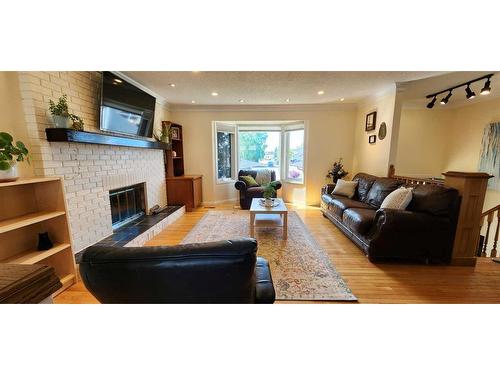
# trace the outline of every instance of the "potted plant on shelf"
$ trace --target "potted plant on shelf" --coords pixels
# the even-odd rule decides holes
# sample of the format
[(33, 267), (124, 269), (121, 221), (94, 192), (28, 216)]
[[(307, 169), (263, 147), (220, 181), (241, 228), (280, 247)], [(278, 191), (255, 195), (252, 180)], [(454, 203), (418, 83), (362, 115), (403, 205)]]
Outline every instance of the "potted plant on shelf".
[(8, 133), (0, 132), (0, 182), (16, 181), (19, 178), (17, 166), (17, 162), (21, 162), (25, 160), (29, 163), (29, 158), (28, 151), (23, 142), (17, 141), (13, 146), (13, 137)]
[(53, 101), (49, 99), (49, 111), (51, 112), (54, 122), (56, 128), (70, 128), (70, 122), (69, 124), (70, 116), (67, 101), (67, 95), (65, 94), (59, 98), (57, 104)]
[(170, 143), (171, 135), (171, 127), (172, 123), (169, 121), (162, 121), (161, 126), (161, 131), (159, 134), (155, 132), (154, 137), (157, 141), (162, 142), (168, 144)]
[(263, 186), (264, 188), (263, 194), (264, 200), (264, 206), (269, 207), (273, 207), (274, 203), (274, 198), (276, 194), (276, 188), (275, 181), (272, 182)]
[(326, 178), (331, 178), (334, 185), (337, 181), (348, 175), (349, 172), (345, 171), (344, 168), (343, 163), (343, 159), (341, 158), (337, 161), (335, 161), (332, 167), (328, 172), (326, 176)]

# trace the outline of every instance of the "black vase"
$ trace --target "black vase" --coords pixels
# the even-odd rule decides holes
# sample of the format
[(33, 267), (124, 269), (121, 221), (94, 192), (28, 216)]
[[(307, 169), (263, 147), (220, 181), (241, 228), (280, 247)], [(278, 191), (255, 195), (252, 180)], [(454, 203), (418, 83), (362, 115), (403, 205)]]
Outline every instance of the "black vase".
[(48, 235), (48, 232), (43, 232), (45, 233), (39, 233), (38, 250), (47, 250), (53, 247), (53, 244)]

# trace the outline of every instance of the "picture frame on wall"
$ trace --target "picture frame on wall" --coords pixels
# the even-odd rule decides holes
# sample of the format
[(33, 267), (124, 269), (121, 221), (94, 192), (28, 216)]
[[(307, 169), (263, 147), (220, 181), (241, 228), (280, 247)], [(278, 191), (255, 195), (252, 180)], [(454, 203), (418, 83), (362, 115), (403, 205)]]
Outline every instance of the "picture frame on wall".
[(179, 128), (177, 127), (172, 126), (171, 133), (171, 138), (174, 140), (180, 140), (180, 135)]
[(369, 138), (369, 144), (375, 144), (376, 142), (376, 135), (370, 135)]
[(372, 112), (367, 114), (366, 117), (365, 127), (365, 131), (371, 131), (375, 130), (376, 126), (376, 118), (377, 112), (375, 111)]

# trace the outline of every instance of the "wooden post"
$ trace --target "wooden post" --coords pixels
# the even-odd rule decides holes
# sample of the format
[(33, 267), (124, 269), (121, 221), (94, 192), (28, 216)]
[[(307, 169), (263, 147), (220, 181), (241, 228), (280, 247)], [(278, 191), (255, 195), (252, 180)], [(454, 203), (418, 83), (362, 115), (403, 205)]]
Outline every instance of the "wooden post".
[(460, 172), (450, 171), (443, 174), (445, 177), (444, 185), (458, 189), (461, 198), (461, 202), (456, 232), (454, 242), (451, 263), (453, 265), (474, 266), (476, 263), (476, 254), (479, 242), (481, 217), (488, 180), (491, 176), (486, 173), (476, 172)]

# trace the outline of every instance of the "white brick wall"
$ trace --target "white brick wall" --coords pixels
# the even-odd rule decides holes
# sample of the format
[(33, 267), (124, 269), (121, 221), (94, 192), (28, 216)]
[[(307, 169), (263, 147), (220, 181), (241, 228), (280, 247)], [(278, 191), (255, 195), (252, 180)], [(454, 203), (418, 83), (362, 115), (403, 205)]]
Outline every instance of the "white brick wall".
[[(78, 252), (112, 233), (110, 205), (108, 193), (110, 189), (145, 182), (148, 208), (156, 204), (166, 205), (166, 189), (162, 150), (69, 143), (50, 143), (46, 141), (45, 128), (53, 126), (48, 109), (48, 99), (57, 100), (62, 94), (67, 94), (70, 111), (82, 117), (87, 131), (99, 131), (98, 119), (100, 84), (101, 76), (99, 72), (20, 72), (19, 77), (23, 106), (29, 139), (28, 143), (33, 162), (35, 174), (39, 176), (59, 175), (64, 178), (69, 216), (70, 227), (74, 245), (73, 251)], [(165, 119), (166, 112), (158, 102), (155, 116), (155, 124)]]

